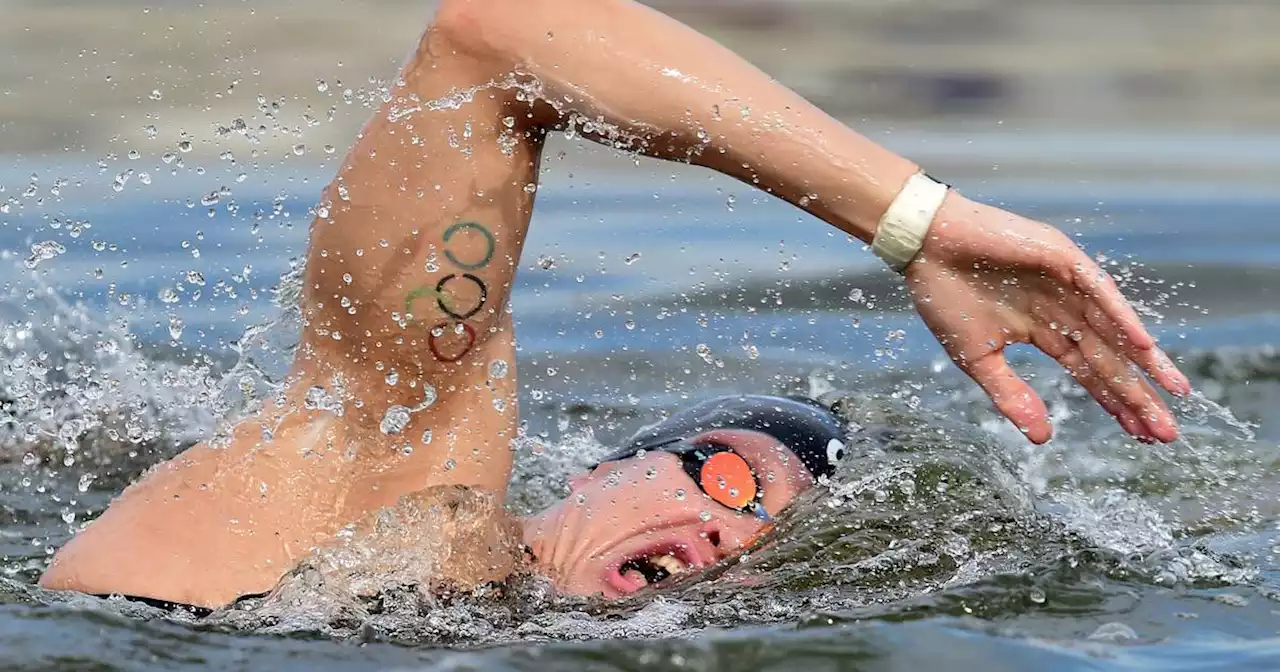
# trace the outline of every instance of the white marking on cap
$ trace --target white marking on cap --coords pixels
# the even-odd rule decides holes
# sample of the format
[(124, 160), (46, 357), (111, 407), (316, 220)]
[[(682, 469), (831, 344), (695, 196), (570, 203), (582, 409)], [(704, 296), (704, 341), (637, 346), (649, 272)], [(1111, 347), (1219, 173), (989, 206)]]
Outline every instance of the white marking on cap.
[(831, 439), (828, 444), (826, 450), (828, 462), (833, 465), (844, 457), (845, 444), (838, 439)]

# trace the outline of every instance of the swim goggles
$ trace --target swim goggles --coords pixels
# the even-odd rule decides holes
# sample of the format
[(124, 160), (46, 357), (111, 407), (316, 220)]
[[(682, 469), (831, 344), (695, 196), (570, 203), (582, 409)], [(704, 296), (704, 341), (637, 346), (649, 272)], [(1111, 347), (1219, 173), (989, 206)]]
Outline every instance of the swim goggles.
[(768, 515), (761, 503), (763, 493), (756, 475), (746, 460), (728, 446), (707, 442), (694, 443), (689, 438), (714, 429), (738, 429), (758, 431), (773, 437), (792, 452), (816, 479), (831, 475), (845, 451), (843, 423), (831, 410), (809, 399), (760, 395), (733, 395), (708, 400), (682, 411), (659, 423), (641, 430), (624, 443), (621, 449), (601, 460), (605, 462), (630, 458), (642, 451), (661, 451), (674, 454), (681, 458), (684, 470), (708, 497), (733, 510), (752, 513), (767, 520)]
[(677, 439), (668, 443), (648, 448), (674, 454), (680, 458), (685, 472), (709, 498), (735, 511), (752, 514), (766, 521), (771, 520), (762, 503), (763, 491), (754, 470), (746, 460), (729, 446), (713, 443), (695, 444), (684, 439)]

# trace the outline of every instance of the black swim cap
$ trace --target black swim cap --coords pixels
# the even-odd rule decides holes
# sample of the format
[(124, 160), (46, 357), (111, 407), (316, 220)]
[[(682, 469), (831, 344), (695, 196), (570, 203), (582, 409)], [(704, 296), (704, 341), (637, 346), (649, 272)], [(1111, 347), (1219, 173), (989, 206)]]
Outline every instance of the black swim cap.
[(771, 436), (791, 449), (815, 478), (834, 473), (836, 463), (845, 455), (845, 426), (833, 412), (815, 401), (803, 398), (759, 395), (736, 395), (712, 399), (680, 412), (657, 424), (639, 431), (627, 441), (619, 451), (600, 461), (605, 462), (629, 458), (642, 450), (663, 450), (665, 446), (674, 446), (684, 439), (715, 429), (741, 429), (758, 431)]

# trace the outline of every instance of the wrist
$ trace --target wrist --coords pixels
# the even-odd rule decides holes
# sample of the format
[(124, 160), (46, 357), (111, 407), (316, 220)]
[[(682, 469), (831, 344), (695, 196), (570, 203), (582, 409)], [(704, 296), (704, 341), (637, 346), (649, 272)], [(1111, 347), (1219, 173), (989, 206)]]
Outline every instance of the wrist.
[(951, 190), (949, 186), (922, 172), (916, 172), (908, 178), (879, 219), (872, 238), (872, 251), (898, 273), (905, 273), (907, 267), (919, 254), (924, 245), (930, 229)]

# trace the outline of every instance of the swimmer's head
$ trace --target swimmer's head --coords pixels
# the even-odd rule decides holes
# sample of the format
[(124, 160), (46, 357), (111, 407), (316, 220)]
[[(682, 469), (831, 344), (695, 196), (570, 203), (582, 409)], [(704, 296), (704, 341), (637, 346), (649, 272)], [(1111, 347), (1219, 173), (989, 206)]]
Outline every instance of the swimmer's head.
[(573, 479), (569, 497), (526, 522), (525, 537), (539, 565), (565, 594), (617, 596), (629, 594), (674, 574), (709, 566), (741, 549), (777, 515), (821, 476), (830, 475), (844, 452), (844, 426), (830, 410), (804, 399), (747, 395), (718, 398), (698, 405), (637, 433), (614, 453), (586, 473)]

